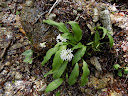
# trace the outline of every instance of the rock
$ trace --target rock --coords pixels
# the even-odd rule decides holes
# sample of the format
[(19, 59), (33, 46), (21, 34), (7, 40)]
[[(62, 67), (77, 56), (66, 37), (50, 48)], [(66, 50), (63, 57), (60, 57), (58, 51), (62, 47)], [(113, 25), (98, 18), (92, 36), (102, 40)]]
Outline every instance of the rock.
[(86, 89), (84, 90), (87, 95), (92, 96), (93, 94), (92, 95), (92, 90), (88, 89)]
[(112, 96), (123, 96), (123, 94), (122, 93), (118, 93), (114, 91), (115, 92), (110, 92), (109, 95)]
[(36, 84), (32, 87), (34, 87), (36, 91), (40, 91), (40, 92), (44, 91), (47, 85), (46, 84), (44, 81), (45, 80), (37, 80), (33, 83)]
[(100, 15), (99, 14), (100, 18), (100, 22), (104, 25), (102, 26), (111, 32), (110, 33), (113, 37), (113, 31), (111, 22), (110, 13), (106, 5), (102, 4), (100, 7), (100, 13), (99, 11)]
[(46, 18), (49, 19), (54, 20), (56, 18), (56, 14), (52, 13)]
[(1, 65), (0, 63), (0, 72), (4, 69), (4, 65)]
[(11, 82), (6, 82), (5, 85), (4, 90), (5, 88), (5, 96), (9, 96), (14, 94), (12, 94), (13, 88), (13, 86)]
[(10, 50), (14, 50), (22, 47), (24, 46), (20, 43), (18, 43), (14, 44), (14, 45), (10, 47)]
[(26, 6), (28, 7), (33, 6), (34, 0), (26, 0), (25, 5)]
[(22, 5), (20, 4), (17, 5), (17, 9), (18, 11), (22, 10)]
[(93, 76), (90, 76), (90, 79), (88, 83), (88, 86), (93, 87), (96, 89), (101, 89), (105, 88), (108, 84), (109, 82), (112, 83), (113, 83), (113, 75), (110, 73), (109, 73), (105, 75), (100, 79)]
[(15, 75), (15, 79), (19, 80), (22, 79), (23, 76), (22, 75), (20, 72), (16, 72)]
[(3, 37), (1, 38), (0, 39), (0, 48), (4, 48), (8, 46), (8, 44), (12, 38), (13, 32), (11, 30), (10, 32), (8, 27), (8, 29), (5, 27), (0, 27), (0, 37)]
[(82, 7), (78, 7), (77, 10), (78, 11), (82, 11)]
[(91, 64), (95, 66), (95, 67), (98, 71), (102, 71), (101, 64), (99, 62), (97, 57), (94, 56), (90, 58), (90, 60)]
[(73, 10), (73, 14), (76, 15), (77, 15), (77, 10)]
[[(40, 50), (42, 50), (42, 48), (40, 48), (40, 43), (45, 42), (47, 42), (47, 48), (53, 47), (51, 46), (56, 43), (55, 40), (56, 33), (58, 33), (58, 31), (54, 28), (51, 29), (53, 30), (49, 30), (49, 27), (51, 27), (47, 24), (42, 24), (42, 21), (44, 20), (39, 21), (38, 19), (40, 15), (41, 14), (43, 13), (41, 9), (42, 8), (38, 9), (37, 6), (33, 7), (35, 8), (25, 7), (23, 8), (21, 14), (21, 23), (29, 39), (33, 45), (35, 49)], [(53, 15), (49, 18), (55, 18), (56, 16), (55, 14), (51, 14)]]
[(3, 8), (6, 8), (7, 7), (7, 3), (5, 2), (0, 2), (0, 6)]
[(3, 75), (6, 75), (8, 72), (8, 70), (4, 70), (0, 73)]
[(8, 60), (5, 64), (5, 66), (11, 66), (12, 65)]

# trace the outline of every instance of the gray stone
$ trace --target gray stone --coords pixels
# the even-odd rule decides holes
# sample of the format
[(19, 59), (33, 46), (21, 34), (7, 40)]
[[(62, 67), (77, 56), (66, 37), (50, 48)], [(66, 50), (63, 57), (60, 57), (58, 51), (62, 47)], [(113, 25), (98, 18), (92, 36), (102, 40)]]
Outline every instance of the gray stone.
[(101, 64), (99, 62), (97, 57), (94, 56), (90, 58), (90, 60), (91, 64), (95, 66), (95, 67), (98, 71), (102, 71)]
[(6, 82), (5, 85), (4, 90), (5, 88), (5, 96), (11, 96), (12, 95), (13, 87), (12, 83), (10, 82)]
[(20, 72), (16, 72), (15, 75), (15, 79), (19, 79), (18, 80), (22, 79), (23, 76), (22, 75)]
[(3, 75), (5, 75), (9, 72), (7, 70), (3, 70), (1, 73)]
[(12, 65), (8, 60), (5, 64), (5, 66), (11, 66)]
[(20, 43), (17, 43), (13, 45), (10, 49), (10, 50), (14, 50), (22, 47), (24, 46)]

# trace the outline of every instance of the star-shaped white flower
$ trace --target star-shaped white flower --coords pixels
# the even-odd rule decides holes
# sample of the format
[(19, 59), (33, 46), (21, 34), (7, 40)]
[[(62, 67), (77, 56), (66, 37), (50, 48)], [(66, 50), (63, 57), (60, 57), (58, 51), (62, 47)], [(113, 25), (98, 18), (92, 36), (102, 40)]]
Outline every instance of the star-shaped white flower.
[(67, 40), (59, 34), (56, 39), (57, 43), (60, 43), (68, 41)]
[(45, 43), (47, 42), (42, 42), (44, 43), (40, 43), (40, 47), (44, 48), (45, 47), (46, 47)]
[(61, 59), (64, 61), (69, 61), (70, 62), (74, 56), (72, 53), (73, 51), (70, 49), (66, 49), (68, 50), (62, 50), (60, 54)]

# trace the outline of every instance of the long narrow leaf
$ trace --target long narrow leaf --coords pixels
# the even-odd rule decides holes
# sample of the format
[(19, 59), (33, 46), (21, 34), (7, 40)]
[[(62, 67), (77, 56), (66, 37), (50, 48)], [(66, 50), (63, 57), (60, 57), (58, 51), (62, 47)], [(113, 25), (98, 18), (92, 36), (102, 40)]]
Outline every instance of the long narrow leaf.
[(74, 55), (74, 56), (72, 60), (72, 65), (73, 65), (78, 62), (81, 58), (82, 57), (84, 56), (86, 50), (86, 46), (83, 45), (82, 48), (78, 49), (78, 50)]
[(111, 48), (113, 45), (113, 41), (114, 43), (113, 37), (109, 34), (107, 34), (107, 35), (109, 39), (109, 44)]
[(98, 27), (98, 29), (102, 29), (103, 30), (103, 34), (102, 39), (104, 38), (109, 31), (105, 28), (103, 27)]
[(67, 66), (68, 62), (69, 61), (64, 61), (62, 65), (53, 73), (53, 79), (56, 79), (61, 77), (61, 76), (64, 72)]
[(53, 74), (53, 71), (51, 70), (45, 74), (44, 77), (46, 77), (51, 74)]
[(52, 55), (53, 55), (57, 52), (59, 47), (57, 46), (54, 47), (48, 50), (45, 57), (44, 58), (44, 59), (41, 64), (42, 64), (42, 66), (50, 59)]
[(96, 31), (94, 39), (94, 48), (98, 47), (97, 46), (100, 42), (99, 43), (100, 37), (99, 33), (100, 32)]
[(54, 72), (54, 70), (59, 68), (63, 62), (63, 61), (60, 56), (61, 51), (65, 49), (66, 49), (67, 46), (66, 45), (62, 45), (62, 47), (61, 45), (58, 51), (57, 51), (53, 59), (52, 69)]
[(79, 42), (82, 38), (82, 30), (81, 30), (79, 25), (75, 22), (74, 21), (70, 21), (68, 22), (72, 27), (73, 33), (75, 40), (75, 41)]
[(69, 80), (68, 78), (68, 83), (69, 85), (73, 85), (76, 81), (78, 76), (79, 76), (79, 66), (77, 62), (76, 64), (70, 75)]
[(83, 86), (87, 83), (88, 79), (88, 75), (90, 74), (90, 69), (89, 71), (87, 63), (83, 60), (83, 65), (82, 70), (83, 68), (83, 73), (81, 77), (81, 86)]
[(47, 20), (43, 20), (43, 23), (47, 23), (47, 24), (56, 26), (57, 27), (59, 31), (66, 33), (68, 32), (69, 34), (69, 31), (66, 27), (64, 23), (59, 23), (49, 19)]
[(45, 91), (46, 93), (52, 91), (57, 88), (63, 83), (63, 79), (61, 78), (59, 78), (53, 81), (46, 87)]
[(78, 49), (83, 47), (82, 43), (79, 43), (73, 47), (72, 50)]

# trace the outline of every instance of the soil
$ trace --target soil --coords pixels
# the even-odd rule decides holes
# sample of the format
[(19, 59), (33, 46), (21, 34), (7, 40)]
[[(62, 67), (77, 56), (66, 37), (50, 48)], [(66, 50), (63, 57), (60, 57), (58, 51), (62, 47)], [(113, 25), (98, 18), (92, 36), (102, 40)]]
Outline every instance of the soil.
[[(116, 71), (114, 70), (113, 65), (118, 63), (123, 67), (128, 66), (128, 52), (125, 48), (125, 45), (128, 41), (128, 23), (127, 25), (128, 17), (128, 6), (126, 2), (122, 0), (123, 1), (115, 0), (95, 0), (94, 2), (90, 0), (84, 1), (86, 0), (61, 0), (53, 9), (50, 14), (49, 12), (50, 8), (55, 4), (56, 0), (0, 0), (0, 96), (55, 96), (57, 92), (60, 92), (60, 96), (128, 96), (128, 85), (127, 74), (123, 74), (122, 77), (118, 76)], [(90, 49), (91, 56), (85, 56), (87, 62), (90, 70), (90, 74), (88, 78), (89, 80), (86, 86), (80, 86), (79, 81), (80, 83), (80, 76), (76, 82), (73, 86), (69, 86), (66, 81), (58, 88), (51, 92), (45, 94), (45, 89), (48, 84), (53, 80), (52, 75), (50, 75), (46, 78), (43, 77), (45, 73), (47, 73), (51, 68), (52, 61), (50, 60), (45, 66), (41, 66), (41, 63), (45, 54), (47, 50), (53, 47), (56, 43), (56, 36), (60, 33), (56, 27), (50, 26), (41, 22), (48, 18), (49, 18), (57, 22), (62, 22), (75, 21), (79, 24), (82, 31), (82, 38), (81, 42), (86, 45), (87, 42), (94, 30), (90, 28), (98, 25), (102, 26), (100, 20), (94, 24), (93, 19), (93, 9), (97, 7), (99, 11), (100, 4), (105, 4), (113, 9), (109, 10), (112, 14), (115, 6), (112, 4), (116, 4), (117, 11), (115, 11), (115, 18), (111, 17), (113, 33), (114, 43), (112, 48), (109, 47), (109, 44), (104, 44), (100, 52), (92, 52)], [(34, 53), (33, 56), (38, 58), (33, 59), (33, 63), (31, 64), (23, 62), (25, 57), (21, 54), (28, 49), (32, 49)], [(90, 62), (90, 58), (94, 56), (96, 57), (101, 67), (102, 71), (97, 70), (97, 65), (92, 65)], [(43, 42), (46, 42), (46, 48), (42, 48), (38, 45)], [(123, 11), (123, 17), (122, 22), (120, 21), (116, 21), (117, 19), (122, 17), (116, 17), (121, 15)], [(68, 25), (65, 26), (71, 30), (71, 27)], [(123, 4), (125, 6), (120, 6)]]

